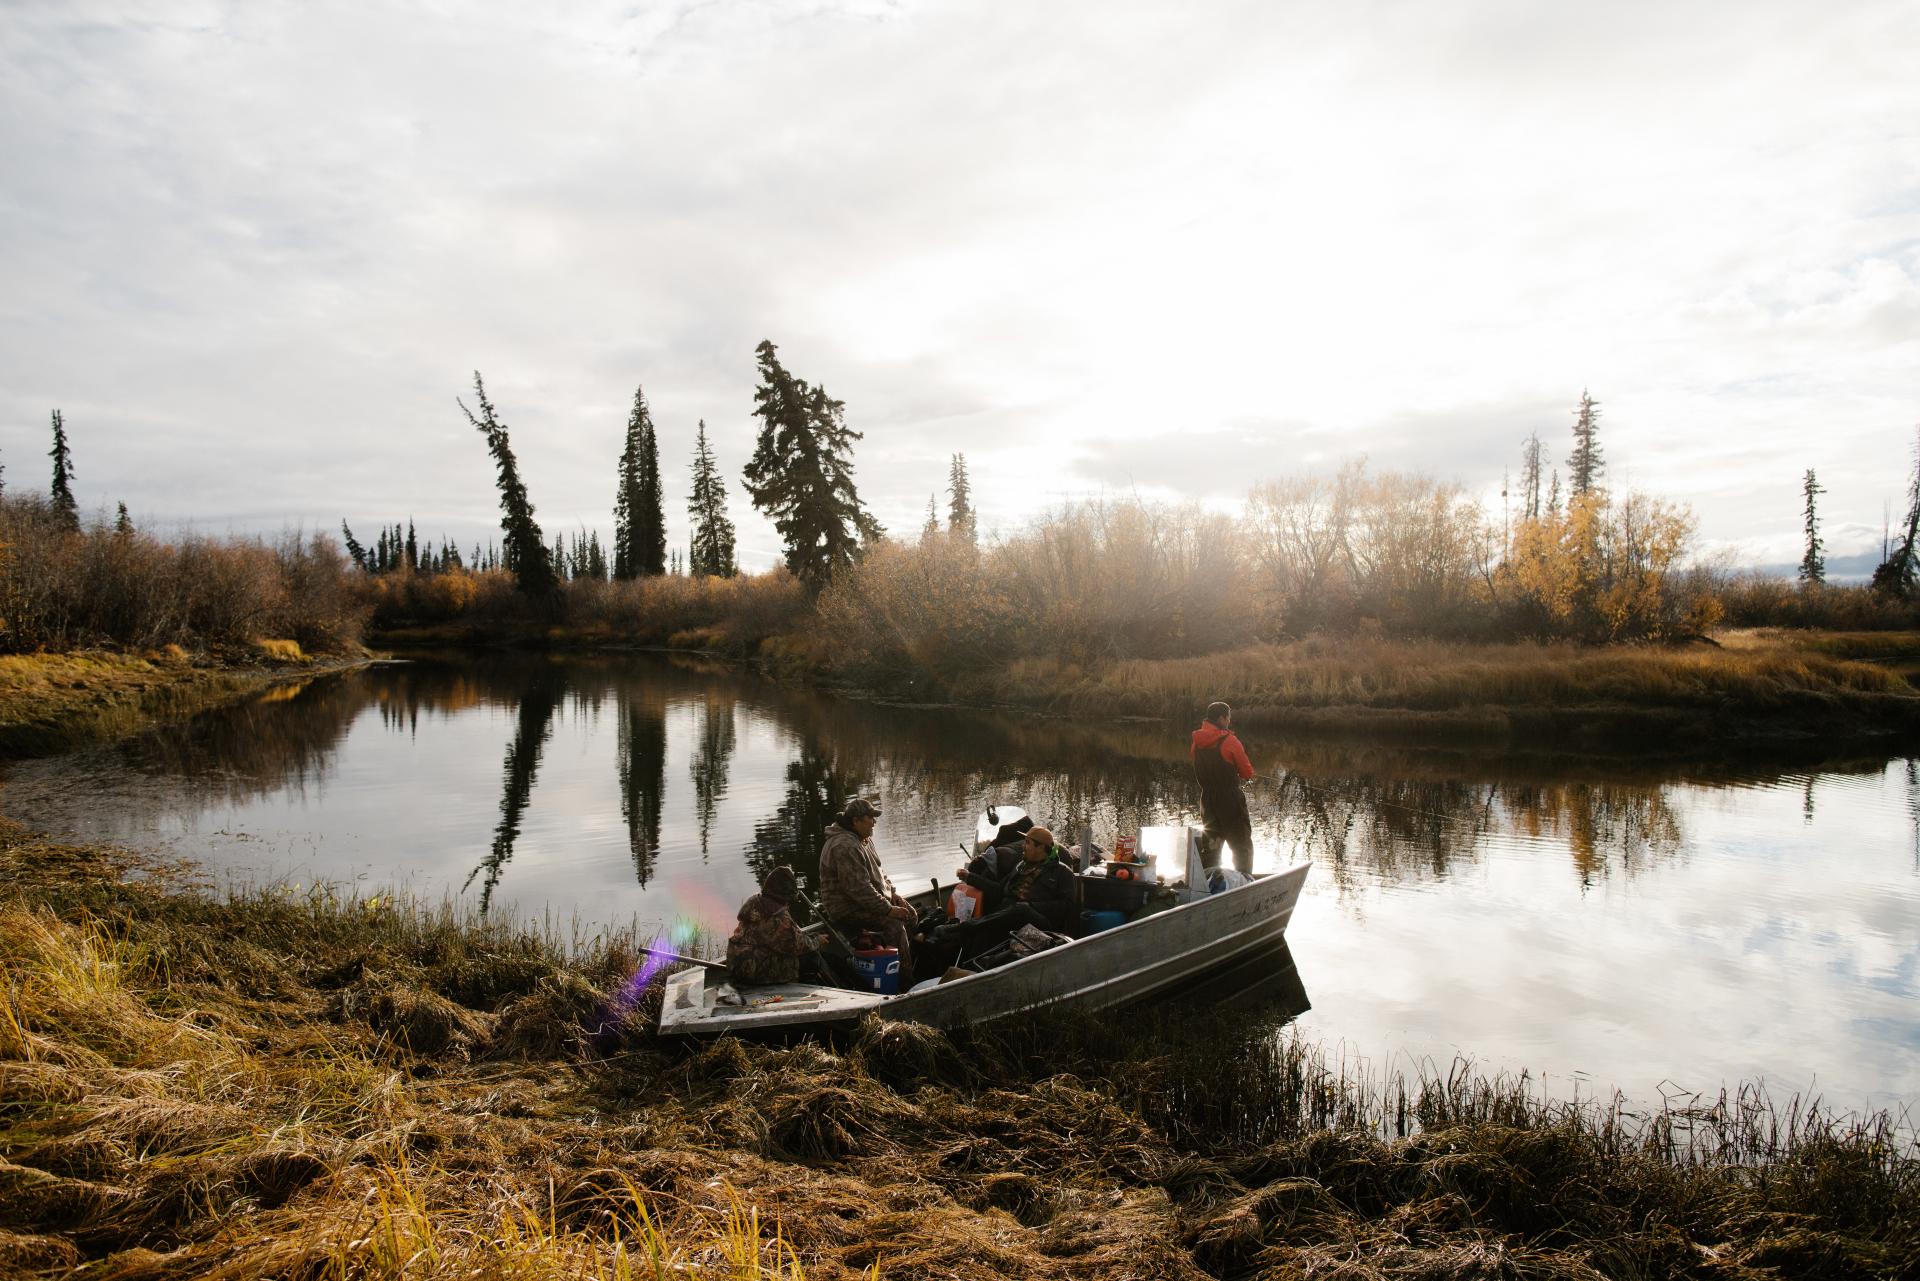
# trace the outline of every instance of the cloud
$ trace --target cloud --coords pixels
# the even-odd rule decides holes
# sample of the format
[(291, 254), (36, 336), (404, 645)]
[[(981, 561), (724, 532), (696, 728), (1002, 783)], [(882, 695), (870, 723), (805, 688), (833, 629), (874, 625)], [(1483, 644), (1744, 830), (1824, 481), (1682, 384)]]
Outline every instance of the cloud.
[[(1835, 518), (1876, 523), (1891, 452), (1905, 451), (1920, 332), (1920, 143), (1896, 126), (1920, 110), (1920, 93), (1895, 53), (1920, 38), (1920, 16), (1892, 0), (1837, 5), (1812, 29), (1794, 4), (1749, 5), (1736, 32), (1711, 15), (1642, 3), (1587, 14), (1495, 2), (1307, 11), (1244, 3), (1190, 16), (1132, 4), (984, 11), (911, 3), (669, 5), (217, 6), (184, 0), (139, 8), (14, 5), (0, 18), (0, 451), (17, 483), (55, 405), (70, 409), (84, 500), (253, 523), (255, 512), (417, 515), (484, 538), (491, 497), (487, 460), (451, 403), (478, 367), (497, 391), (543, 520), (609, 524), (612, 466), (634, 385), (646, 386), (660, 428), (670, 507), (700, 418), (734, 479), (751, 445), (752, 346), (770, 336), (797, 372), (847, 400), (868, 501), (913, 522), (956, 451), (993, 476), (988, 493), (1137, 482), (1200, 494), (1252, 456), (1283, 466), (1360, 454), (1491, 488), (1534, 426), (1550, 441), (1583, 386), (1609, 404), (1609, 456), (1620, 469), (1697, 504), (1713, 537), (1766, 538), (1795, 523), (1764, 485), (1819, 466)], [(772, 546), (741, 502), (743, 545)]]

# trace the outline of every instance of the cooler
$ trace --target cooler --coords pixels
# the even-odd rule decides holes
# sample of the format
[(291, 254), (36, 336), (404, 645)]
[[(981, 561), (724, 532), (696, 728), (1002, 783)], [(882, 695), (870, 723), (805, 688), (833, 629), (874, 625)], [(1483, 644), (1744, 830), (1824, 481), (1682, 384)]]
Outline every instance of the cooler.
[(900, 953), (894, 948), (859, 949), (853, 952), (854, 969), (864, 989), (883, 995), (894, 995), (899, 992), (900, 974)]

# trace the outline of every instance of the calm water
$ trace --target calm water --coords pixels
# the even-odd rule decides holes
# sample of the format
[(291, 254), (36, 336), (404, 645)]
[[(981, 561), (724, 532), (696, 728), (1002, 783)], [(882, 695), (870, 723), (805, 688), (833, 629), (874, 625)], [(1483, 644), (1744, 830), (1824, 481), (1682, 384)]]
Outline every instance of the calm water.
[[(1629, 769), (1304, 747), (1246, 734), (1259, 775), (1251, 795), (1262, 866), (1308, 857), (1315, 865), (1288, 937), (1312, 1008), (1300, 1025), (1376, 1071), (1470, 1056), (1483, 1070), (1530, 1070), (1555, 1095), (1624, 1092), (1641, 1101), (1761, 1079), (1777, 1094), (1815, 1091), (1839, 1109), (1920, 1105), (1920, 763), (1877, 758), (1807, 771)], [(402, 663), (331, 678), (114, 747), (11, 767), (0, 781), (0, 810), (48, 830), (192, 856), (226, 877), (253, 883), (349, 882), (585, 926), (691, 920), (723, 932), (767, 865), (782, 858), (809, 873), (828, 817), (855, 791), (885, 798), (878, 839), (895, 882), (907, 891), (951, 874), (976, 815), (989, 801), (1022, 804), (1060, 831), (1088, 818), (1103, 845), (1118, 828), (1196, 819), (1181, 730), (873, 706), (786, 691), (738, 674), (648, 659), (514, 659)]]

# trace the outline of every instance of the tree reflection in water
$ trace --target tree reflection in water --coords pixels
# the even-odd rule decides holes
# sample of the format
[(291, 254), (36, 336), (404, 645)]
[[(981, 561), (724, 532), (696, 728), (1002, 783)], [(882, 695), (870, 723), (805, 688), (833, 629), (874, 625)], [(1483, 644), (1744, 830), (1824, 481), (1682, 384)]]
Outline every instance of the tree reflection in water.
[(701, 704), (700, 735), (689, 764), (689, 772), (693, 784), (702, 862), (709, 858), (711, 830), (720, 805), (727, 792), (729, 770), (736, 745), (735, 700), (722, 690), (707, 693)]
[[(239, 807), (278, 791), (312, 804), (357, 718), (373, 709), (381, 726), (434, 752), (434, 726), (487, 706), (512, 706), (515, 729), (503, 763), (498, 820), (487, 852), (467, 877), (488, 905), (514, 853), (554, 720), (565, 700), (588, 715), (611, 700), (619, 808), (636, 883), (653, 885), (672, 846), (694, 846), (662, 831), (671, 753), (683, 753), (700, 858), (737, 851), (756, 877), (785, 859), (811, 884), (825, 826), (856, 791), (879, 792), (889, 816), (878, 838), (887, 859), (924, 858), (959, 838), (986, 803), (1016, 803), (1065, 834), (1089, 823), (1099, 839), (1149, 823), (1197, 821), (1184, 726), (893, 707), (820, 697), (726, 670), (630, 656), (564, 659), (508, 655), (408, 662), (317, 680), (104, 749), (9, 771), (11, 803), (82, 832), (114, 803), (137, 815)], [(1497, 847), (1539, 846), (1588, 886), (1685, 855), (1683, 813), (1713, 789), (1793, 786), (1809, 816), (1834, 774), (1865, 774), (1905, 788), (1916, 869), (1920, 871), (1920, 762), (1805, 754), (1680, 765), (1572, 757), (1552, 759), (1280, 741), (1249, 729), (1249, 748), (1262, 775), (1248, 788), (1258, 844), (1277, 858), (1312, 857), (1337, 887), (1441, 879)], [(743, 789), (728, 784), (743, 756), (785, 780), (773, 813), (739, 813)], [(774, 731), (742, 742), (742, 719)]]
[(668, 744), (666, 718), (667, 704), (662, 691), (645, 685), (619, 690), (616, 755), (622, 817), (627, 830), (629, 850), (639, 886), (645, 887), (651, 878), (661, 846), (661, 826)]
[(777, 863), (792, 865), (806, 892), (817, 895), (819, 853), (829, 827), (857, 792), (859, 779), (841, 768), (834, 755), (811, 740), (801, 740), (798, 756), (786, 766), (786, 793), (774, 814), (756, 824), (746, 856), (756, 881), (762, 881)]
[(557, 666), (542, 664), (533, 669), (520, 700), (516, 730), (505, 755), (500, 820), (495, 829), (490, 850), (463, 883), (463, 893), (484, 872), (479, 909), (485, 916), (506, 865), (511, 861), (526, 808), (529, 803), (544, 746), (551, 733), (553, 718), (566, 691), (566, 678)]

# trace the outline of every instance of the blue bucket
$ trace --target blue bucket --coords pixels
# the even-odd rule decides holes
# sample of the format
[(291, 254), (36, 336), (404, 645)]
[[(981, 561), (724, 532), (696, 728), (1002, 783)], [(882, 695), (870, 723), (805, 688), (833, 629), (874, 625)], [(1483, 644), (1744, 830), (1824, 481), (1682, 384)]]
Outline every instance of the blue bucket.
[(899, 993), (900, 957), (897, 948), (857, 950), (853, 954), (854, 967), (864, 988), (879, 994), (892, 995)]
[(1127, 923), (1128, 919), (1126, 912), (1115, 910), (1093, 910), (1081, 912), (1082, 936), (1118, 927)]

